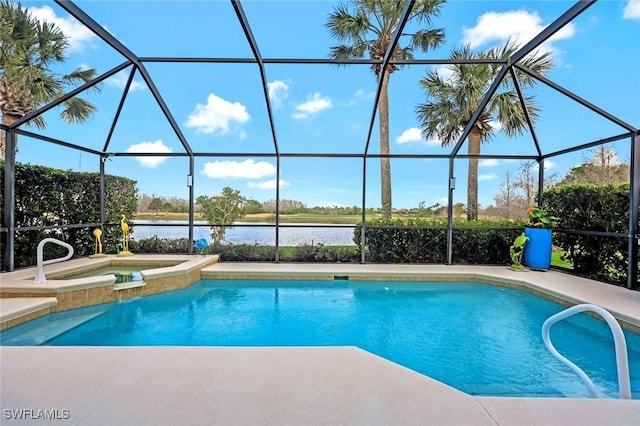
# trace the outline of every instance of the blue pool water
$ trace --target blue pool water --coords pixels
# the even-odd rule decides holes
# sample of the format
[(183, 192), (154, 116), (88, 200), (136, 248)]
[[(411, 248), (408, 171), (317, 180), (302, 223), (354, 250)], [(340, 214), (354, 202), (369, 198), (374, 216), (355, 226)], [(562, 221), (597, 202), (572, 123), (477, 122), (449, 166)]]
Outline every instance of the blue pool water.
[[(474, 395), (588, 397), (586, 389), (574, 373), (548, 353), (542, 341), (540, 330), (545, 319), (562, 310), (562, 306), (521, 291), (474, 283), (422, 283), (329, 281), (238, 281), (204, 280), (184, 290), (135, 299), (130, 301), (96, 306), (49, 315), (2, 332), (0, 336), (2, 345), (142, 345), (279, 346), (357, 346)], [(581, 313), (553, 326), (551, 336), (558, 350), (586, 371), (603, 395), (615, 398), (618, 394), (614, 347), (607, 324)], [(625, 332), (628, 347), (633, 397), (640, 399), (640, 336)]]

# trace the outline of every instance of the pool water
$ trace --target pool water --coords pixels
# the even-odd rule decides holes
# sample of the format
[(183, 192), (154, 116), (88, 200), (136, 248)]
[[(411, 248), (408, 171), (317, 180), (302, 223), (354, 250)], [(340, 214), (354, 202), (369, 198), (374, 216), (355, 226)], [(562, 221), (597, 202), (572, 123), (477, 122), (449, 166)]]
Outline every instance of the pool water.
[[(565, 307), (521, 291), (476, 283), (429, 283), (326, 281), (245, 281), (204, 280), (186, 289), (117, 303), (101, 305), (49, 315), (2, 332), (2, 345), (122, 345), (131, 346), (164, 345), (197, 346), (356, 346), (474, 395), (568, 397), (588, 397), (586, 387), (572, 371), (549, 353), (543, 343), (540, 330), (544, 321)], [(584, 370), (604, 396), (616, 398), (618, 394), (614, 347), (608, 326), (602, 321), (580, 314), (553, 325), (550, 335), (557, 349)], [(633, 397), (640, 399), (640, 336), (626, 331)]]
[(107, 267), (76, 274), (57, 277), (54, 279), (70, 279), (90, 277), (105, 275), (115, 275), (116, 279), (115, 284), (128, 283), (126, 282), (142, 281), (141, 267), (115, 266), (110, 267)]

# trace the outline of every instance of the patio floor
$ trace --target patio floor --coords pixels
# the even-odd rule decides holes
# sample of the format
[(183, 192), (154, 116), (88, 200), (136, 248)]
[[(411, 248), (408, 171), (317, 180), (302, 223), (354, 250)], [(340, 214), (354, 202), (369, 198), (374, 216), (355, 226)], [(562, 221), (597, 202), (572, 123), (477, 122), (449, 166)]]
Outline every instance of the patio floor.
[[(308, 424), (353, 424), (522, 425), (636, 425), (640, 416), (640, 400), (474, 397), (355, 347), (255, 347), (0, 347), (0, 405), (3, 425), (25, 424), (24, 418), (38, 418), (37, 424), (123, 425), (194, 424), (259, 425)], [(504, 267), (322, 264), (318, 265), (221, 263), (203, 269), (203, 277), (260, 275), (265, 276), (357, 275), (361, 276), (382, 275), (408, 278), (427, 275), (479, 276), (509, 281), (574, 302), (596, 303), (635, 327), (640, 326), (640, 293), (556, 272), (514, 272)], [(47, 416), (59, 419), (43, 421)]]

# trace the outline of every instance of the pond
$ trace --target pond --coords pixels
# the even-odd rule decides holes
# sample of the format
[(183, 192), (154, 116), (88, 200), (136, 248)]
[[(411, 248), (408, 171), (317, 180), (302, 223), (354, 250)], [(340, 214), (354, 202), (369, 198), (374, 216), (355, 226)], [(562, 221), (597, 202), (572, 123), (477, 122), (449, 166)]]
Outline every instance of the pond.
[[(354, 225), (308, 223), (304, 224), (286, 223), (280, 225), (279, 234), (279, 245), (284, 246), (297, 246), (305, 244), (310, 245), (322, 244), (327, 245), (355, 245), (353, 239)], [(235, 226), (227, 229), (225, 236), (225, 243), (240, 244), (275, 245), (275, 228), (272, 223), (237, 222)], [(188, 238), (188, 221), (156, 220), (158, 221), (133, 221), (133, 228), (132, 237), (137, 240), (154, 237), (175, 239), (180, 238)], [(206, 221), (194, 221), (194, 241), (203, 238), (210, 240), (210, 229)]]

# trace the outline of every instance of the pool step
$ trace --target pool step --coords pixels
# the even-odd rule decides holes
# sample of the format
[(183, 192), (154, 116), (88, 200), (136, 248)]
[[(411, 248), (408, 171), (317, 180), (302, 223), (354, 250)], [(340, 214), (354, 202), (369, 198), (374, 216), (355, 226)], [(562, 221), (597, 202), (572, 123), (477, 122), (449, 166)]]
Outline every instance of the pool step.
[[(81, 315), (68, 318), (57, 319), (51, 322), (49, 321), (35, 325), (30, 328), (28, 333), (23, 332), (15, 336), (5, 336), (3, 333), (2, 345), (40, 345), (70, 330), (106, 313), (106, 311), (100, 311), (102, 312)], [(30, 337), (25, 337), (26, 333)]]

